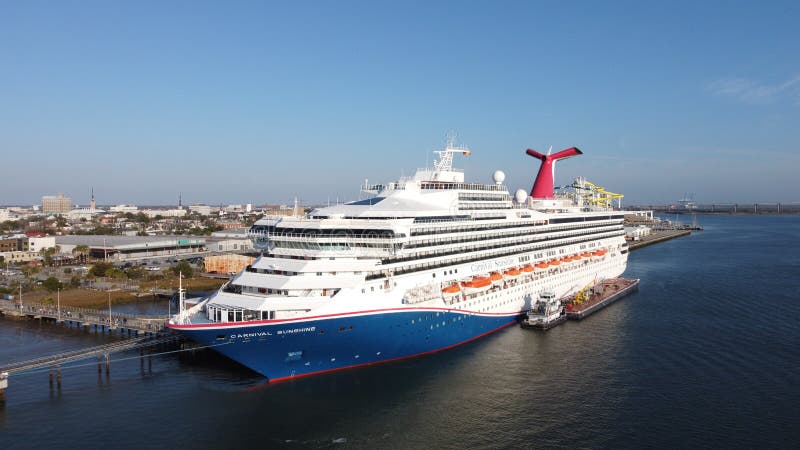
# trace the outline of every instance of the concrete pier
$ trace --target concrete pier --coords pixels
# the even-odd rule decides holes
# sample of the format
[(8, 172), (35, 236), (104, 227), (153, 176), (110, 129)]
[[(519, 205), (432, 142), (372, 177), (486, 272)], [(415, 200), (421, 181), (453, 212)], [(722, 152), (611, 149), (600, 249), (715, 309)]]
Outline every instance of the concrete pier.
[(691, 231), (687, 230), (661, 230), (657, 231), (653, 231), (650, 235), (641, 237), (638, 241), (628, 241), (630, 251), (650, 245), (662, 242), (679, 237), (687, 236), (691, 235)]

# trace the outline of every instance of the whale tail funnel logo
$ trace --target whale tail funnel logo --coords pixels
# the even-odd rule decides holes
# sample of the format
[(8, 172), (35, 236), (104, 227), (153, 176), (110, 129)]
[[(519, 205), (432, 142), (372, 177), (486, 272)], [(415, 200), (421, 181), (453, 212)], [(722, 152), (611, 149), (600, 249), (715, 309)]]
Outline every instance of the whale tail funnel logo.
[(554, 154), (543, 154), (531, 149), (527, 149), (525, 153), (542, 161), (531, 191), (530, 196), (536, 199), (550, 199), (554, 198), (554, 167), (557, 160), (563, 159), (575, 156), (581, 155), (582, 151), (575, 147), (573, 147), (558, 152)]

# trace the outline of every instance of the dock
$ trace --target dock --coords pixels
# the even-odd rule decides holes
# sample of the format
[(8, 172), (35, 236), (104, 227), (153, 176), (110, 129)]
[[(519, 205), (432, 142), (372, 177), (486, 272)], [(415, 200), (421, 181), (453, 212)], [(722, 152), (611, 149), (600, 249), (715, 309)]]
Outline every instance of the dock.
[(164, 331), (168, 316), (139, 316), (86, 308), (74, 307), (58, 307), (49, 304), (15, 303), (11, 301), (0, 300), (0, 316), (18, 319), (34, 319), (51, 322), (67, 326), (81, 328), (91, 331), (128, 336), (154, 335)]
[(581, 320), (589, 316), (611, 304), (623, 297), (638, 290), (639, 279), (614, 278), (601, 281), (593, 286), (582, 301), (576, 303), (574, 297), (569, 299), (566, 303), (566, 315), (568, 319), (575, 320)]
[(687, 229), (678, 229), (674, 230), (663, 230), (653, 231), (650, 235), (644, 236), (634, 241), (629, 241), (629, 250), (634, 250), (665, 241), (676, 238), (691, 235), (691, 230)]

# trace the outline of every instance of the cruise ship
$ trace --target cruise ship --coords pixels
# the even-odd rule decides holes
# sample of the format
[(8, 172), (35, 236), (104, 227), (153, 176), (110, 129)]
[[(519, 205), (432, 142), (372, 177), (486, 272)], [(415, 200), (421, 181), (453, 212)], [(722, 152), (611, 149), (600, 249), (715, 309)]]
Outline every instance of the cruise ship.
[(526, 150), (541, 162), (531, 193), (520, 189), (512, 196), (503, 183), (505, 175), (497, 170), (490, 183), (466, 182), (463, 171), (453, 167), (454, 159), (471, 154), (467, 148), (448, 143), (430, 168), (418, 169), (414, 176), (381, 185), (363, 185), (366, 199), (314, 209), (303, 216), (263, 217), (253, 225), (248, 234), (261, 255), (210, 297), (172, 317), (167, 326), (267, 377), (272, 382), (420, 356), (452, 348), (508, 327), (530, 310), (542, 292), (553, 292), (558, 298), (573, 294), (592, 282), (621, 275), (626, 269), (628, 248), (624, 238), (623, 211), (583, 204), (579, 196), (554, 195), (554, 166), (558, 160), (582, 154), (576, 147), (552, 154)]

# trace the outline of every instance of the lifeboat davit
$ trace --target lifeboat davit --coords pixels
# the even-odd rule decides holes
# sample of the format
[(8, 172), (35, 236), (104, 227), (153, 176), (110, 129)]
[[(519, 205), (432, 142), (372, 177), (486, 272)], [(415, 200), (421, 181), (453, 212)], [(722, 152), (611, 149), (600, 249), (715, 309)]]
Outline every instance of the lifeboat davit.
[(504, 272), (504, 276), (507, 278), (515, 279), (516, 278), (520, 275), (520, 270), (516, 268), (513, 268), (509, 269)]
[(463, 291), (467, 294), (472, 294), (482, 292), (488, 290), (492, 284), (492, 280), (488, 277), (475, 277), (469, 281), (462, 283)]

